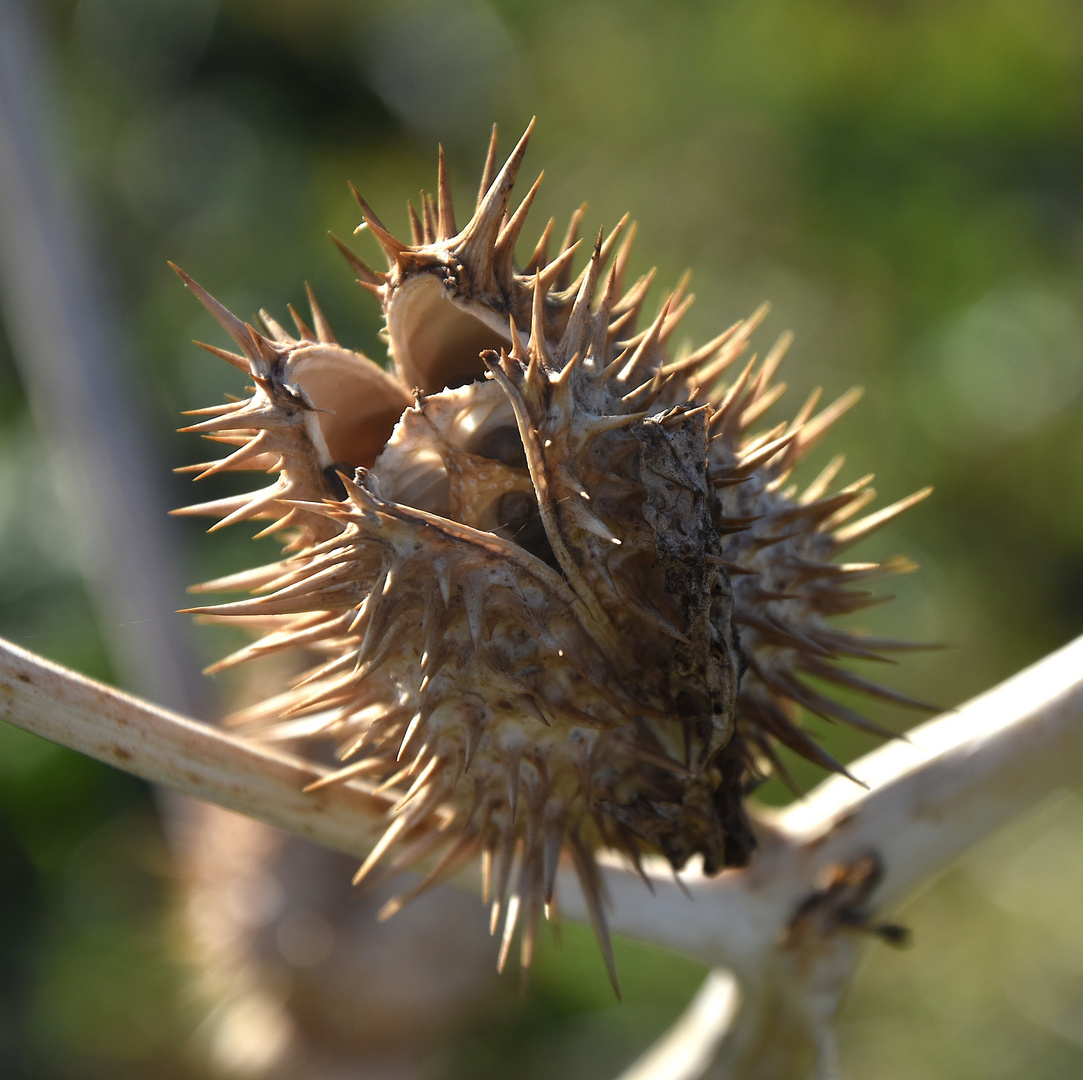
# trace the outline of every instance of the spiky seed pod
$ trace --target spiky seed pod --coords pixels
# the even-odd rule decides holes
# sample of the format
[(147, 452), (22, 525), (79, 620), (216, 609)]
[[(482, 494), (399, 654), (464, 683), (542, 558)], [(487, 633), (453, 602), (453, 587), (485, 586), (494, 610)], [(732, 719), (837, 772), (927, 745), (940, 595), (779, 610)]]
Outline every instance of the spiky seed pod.
[(237, 448), (199, 473), (261, 468), (277, 478), (262, 491), (184, 510), (219, 517), (218, 525), (259, 517), (286, 543), (282, 561), (199, 588), (248, 590), (251, 599), (192, 610), (218, 618), (246, 617), (264, 636), (215, 668), (289, 649), (310, 649), (323, 658), (290, 689), (244, 714), (294, 735), (335, 739), (343, 766), (324, 783), (359, 777), (398, 796), (388, 827), (357, 875), (359, 881), (395, 849), (391, 867), (430, 864), (416, 892), (480, 854), (494, 930), (504, 916), (502, 964), (522, 918), (522, 962), (528, 966), (539, 916), (552, 909), (557, 862), (565, 853), (578, 872), (612, 974), (595, 854), (601, 847), (623, 851), (637, 867), (643, 852), (661, 852), (677, 870), (697, 854), (708, 873), (747, 862), (754, 844), (741, 803), (748, 780), (778, 762), (777, 742), (840, 770), (795, 722), (796, 706), (867, 729), (868, 721), (802, 682), (802, 673), (909, 704), (833, 663), (905, 646), (832, 629), (824, 617), (861, 608), (872, 596), (851, 586), (908, 564), (837, 564), (836, 554), (926, 493), (847, 525), (872, 494), (865, 480), (830, 494), (839, 459), (801, 493), (787, 485), (792, 468), (856, 397), (851, 393), (815, 416), (815, 394), (793, 421), (761, 432), (755, 427), (785, 387), (771, 383), (788, 341), (729, 377), (763, 310), (694, 353), (671, 360), (666, 345), (690, 300), (679, 286), (646, 329), (636, 329), (652, 275), (623, 288), (631, 234), (617, 251), (618, 226), (572, 281), (578, 212), (554, 260), (547, 260), (550, 221), (525, 268), (516, 267), (515, 251), (537, 184), (512, 213), (509, 202), (530, 129), (497, 173), (495, 128), (475, 212), (458, 230), (441, 152), (437, 196), (411, 212), (412, 244), (397, 240), (358, 195), (365, 222), (387, 256), (388, 271), (377, 273), (340, 244), (361, 282), (383, 305), (392, 373), (338, 344), (311, 296), (315, 333), (294, 313), (296, 338), (263, 313), (264, 332), (235, 318), (189, 278), (181, 275), (242, 351), (211, 349), (252, 376), (251, 397), (208, 410), (189, 428)]

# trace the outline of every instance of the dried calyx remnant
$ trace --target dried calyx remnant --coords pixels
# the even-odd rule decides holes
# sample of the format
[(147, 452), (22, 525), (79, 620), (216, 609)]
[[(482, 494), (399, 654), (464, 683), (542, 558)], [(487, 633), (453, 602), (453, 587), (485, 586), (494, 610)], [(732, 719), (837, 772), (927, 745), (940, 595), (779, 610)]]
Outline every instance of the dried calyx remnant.
[(387, 272), (372, 270), (340, 243), (360, 282), (382, 305), (390, 351), (388, 369), (338, 343), (313, 299), (311, 328), (293, 311), (296, 336), (262, 312), (262, 330), (237, 319), (186, 275), (185, 281), (236, 342), (240, 354), (208, 347), (251, 377), (250, 397), (206, 409), (189, 429), (236, 448), (227, 457), (192, 469), (202, 475), (259, 469), (275, 476), (269, 487), (185, 510), (220, 518), (214, 527), (260, 518), (286, 544), (282, 560), (199, 588), (248, 591), (252, 598), (194, 610), (254, 626), (263, 636), (215, 668), (286, 650), (314, 651), (320, 661), (291, 687), (245, 716), (296, 738), (333, 739), (342, 767), (326, 783), (361, 777), (394, 797), (389, 823), (358, 876), (386, 858), (392, 867), (427, 866), (421, 889), (480, 855), (494, 932), (503, 917), (502, 962), (521, 921), (523, 964), (529, 965), (538, 919), (552, 910), (558, 861), (567, 855), (578, 874), (612, 973), (595, 852), (615, 848), (638, 866), (642, 853), (661, 852), (676, 869), (698, 854), (707, 873), (748, 862), (753, 846), (742, 796), (767, 769), (784, 770), (775, 747), (780, 743), (831, 769), (842, 769), (798, 726), (797, 708), (869, 729), (863, 717), (804, 682), (803, 675), (914, 705), (835, 664), (841, 658), (874, 657), (903, 645), (831, 628), (823, 617), (855, 611), (877, 598), (852, 586), (909, 566), (902, 558), (878, 564), (838, 563), (838, 554), (927, 493), (853, 522), (872, 496), (868, 477), (832, 491), (841, 457), (801, 491), (788, 483), (792, 468), (858, 396), (851, 392), (818, 413), (814, 394), (791, 422), (760, 426), (784, 387), (772, 381), (789, 340), (781, 339), (763, 360), (737, 364), (763, 311), (735, 324), (699, 350), (670, 353), (669, 342), (691, 299), (679, 285), (646, 328), (638, 328), (652, 274), (625, 286), (632, 232), (619, 223), (571, 278), (581, 210), (550, 258), (551, 220), (523, 266), (515, 254), (537, 183), (514, 210), (508, 203), (530, 130), (497, 172), (495, 128), (476, 206), (463, 228), (456, 224), (442, 153), (437, 194), (410, 208), (411, 242), (398, 240), (359, 197), (365, 224), (387, 257)]

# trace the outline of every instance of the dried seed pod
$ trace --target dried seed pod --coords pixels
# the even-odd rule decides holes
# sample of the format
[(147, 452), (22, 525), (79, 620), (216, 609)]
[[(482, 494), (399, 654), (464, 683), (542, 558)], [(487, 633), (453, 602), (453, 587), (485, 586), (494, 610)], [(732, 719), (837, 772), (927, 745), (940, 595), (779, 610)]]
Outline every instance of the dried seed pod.
[(863, 727), (869, 722), (801, 681), (804, 673), (909, 704), (832, 662), (896, 647), (831, 628), (824, 617), (857, 609), (871, 598), (850, 586), (907, 564), (836, 564), (835, 554), (925, 493), (854, 524), (844, 523), (868, 500), (867, 480), (829, 494), (837, 463), (800, 494), (785, 487), (792, 468), (854, 399), (851, 393), (814, 417), (815, 397), (789, 425), (754, 430), (784, 388), (771, 383), (788, 341), (729, 378), (763, 312), (735, 325), (699, 352), (671, 360), (666, 344), (690, 301), (680, 285), (647, 328), (636, 330), (651, 275), (622, 290), (629, 246), (600, 236), (582, 273), (570, 280), (578, 213), (555, 259), (547, 260), (549, 224), (526, 267), (517, 269), (513, 255), (537, 184), (512, 213), (509, 198), (530, 130), (495, 176), (495, 133), (474, 215), (458, 230), (441, 152), (438, 196), (411, 214), (412, 244), (397, 240), (358, 195), (365, 221), (387, 257), (387, 272), (376, 272), (341, 245), (359, 280), (383, 305), (392, 373), (338, 345), (313, 300), (314, 335), (296, 315), (297, 339), (264, 314), (265, 334), (237, 319), (185, 277), (244, 353), (215, 352), (249, 372), (255, 384), (250, 399), (212, 409), (192, 428), (238, 448), (201, 472), (261, 467), (278, 475), (273, 485), (249, 496), (189, 508), (230, 522), (262, 516), (286, 543), (284, 560), (201, 588), (246, 589), (251, 599), (193, 610), (220, 618), (245, 616), (264, 636), (215, 667), (301, 646), (323, 656), (293, 687), (244, 717), (336, 741), (343, 766), (326, 783), (358, 777), (398, 795), (388, 827), (357, 876), (363, 879), (379, 861), (430, 867), (420, 889), (480, 854), (495, 926), (504, 917), (502, 964), (521, 918), (523, 962), (528, 965), (539, 916), (553, 904), (556, 867), (563, 852), (576, 866), (614, 982), (594, 853), (603, 847), (624, 852), (637, 866), (642, 853), (661, 852), (677, 870), (697, 854), (708, 873), (747, 862), (754, 844), (741, 803), (749, 777), (778, 762), (777, 742), (841, 770), (798, 726), (795, 706)]

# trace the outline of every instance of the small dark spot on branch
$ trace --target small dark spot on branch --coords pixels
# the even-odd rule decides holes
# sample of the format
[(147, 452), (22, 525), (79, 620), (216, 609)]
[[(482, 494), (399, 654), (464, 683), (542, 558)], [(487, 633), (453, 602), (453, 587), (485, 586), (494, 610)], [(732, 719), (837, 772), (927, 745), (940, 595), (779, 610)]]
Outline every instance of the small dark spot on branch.
[(785, 944), (796, 947), (807, 934), (828, 936), (841, 928), (873, 934), (892, 946), (901, 947), (910, 944), (910, 931), (901, 925), (890, 923), (874, 923), (866, 902), (883, 878), (883, 866), (877, 853), (869, 853), (848, 864), (836, 863), (827, 867), (822, 876), (820, 885), (801, 901), (788, 925), (784, 940)]

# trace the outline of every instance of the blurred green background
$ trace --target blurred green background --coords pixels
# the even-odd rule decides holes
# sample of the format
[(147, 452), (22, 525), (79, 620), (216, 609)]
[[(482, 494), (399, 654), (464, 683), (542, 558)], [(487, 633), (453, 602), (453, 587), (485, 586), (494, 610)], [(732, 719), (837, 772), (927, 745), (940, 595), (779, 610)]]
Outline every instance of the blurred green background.
[[(657, 266), (664, 286), (690, 266), (697, 297), (684, 332), (700, 343), (769, 298), (774, 307), (758, 343), (791, 328), (797, 340), (784, 369), (791, 410), (818, 384), (832, 397), (859, 383), (868, 394), (810, 465), (810, 474), (839, 449), (848, 454), (844, 481), (874, 469), (882, 505), (931, 482), (936, 494), (859, 550), (860, 559), (907, 552), (923, 569), (891, 584), (897, 600), (862, 620), (877, 632), (954, 644), (952, 650), (910, 657), (884, 681), (950, 707), (1083, 632), (1083, 7), (1068, 0), (771, 0), (654, 4), (638, 0), (399, 0), (43, 0), (23, 6), (37, 37), (50, 161), (93, 259), (91, 273), (116, 322), (123, 380), (114, 402), (142, 428), (163, 507), (192, 501), (186, 482), (168, 471), (205, 454), (196, 437), (175, 435), (179, 410), (207, 405), (240, 388), (231, 369), (191, 346), (192, 337), (219, 342), (218, 330), (165, 265), (172, 258), (244, 318), (263, 305), (281, 319), (309, 280), (342, 341), (381, 357), (377, 312), (324, 234), (348, 237), (359, 216), (345, 185), (351, 179), (390, 227), (406, 233), (405, 200), (435, 185), (436, 142), (443, 141), (459, 205), (472, 201), (492, 121), (508, 150), (532, 114), (539, 117), (525, 172), (547, 171), (532, 218), (563, 220), (586, 198), (588, 234), (630, 210), (640, 226), (632, 270)], [(196, 1046), (201, 1018), (173, 920), (176, 884), (156, 803), (147, 786), (0, 724), (0, 1076), (46, 1078), (206, 1077)], [(874, 945), (840, 1023), (844, 1077), (1063, 1078), (1083, 1076), (1083, 803), (1070, 794), (986, 844), (893, 916), (913, 928), (916, 946), (902, 953)], [(106, 614), (91, 582), (111, 552), (101, 533), (85, 527), (55, 421), (31, 412), (11, 330), (0, 327), (0, 635), (97, 677), (139, 683), (116, 657), (123, 621)], [(703, 974), (695, 965), (627, 944), (618, 951), (628, 1000), (614, 1004), (587, 936), (569, 928), (563, 950), (545, 947), (527, 995), (507, 976), (503, 1005), (424, 1060), (425, 1077), (613, 1076), (681, 1010)], [(184, 582), (239, 569), (259, 557), (243, 528), (205, 538), (198, 525), (172, 518), (167, 527)], [(181, 626), (201, 663), (222, 653), (221, 634)], [(824, 739), (844, 759), (872, 745), (854, 734), (830, 729)], [(186, 690), (215, 715), (230, 686)], [(876, 708), (869, 715), (901, 731), (913, 718)]]

